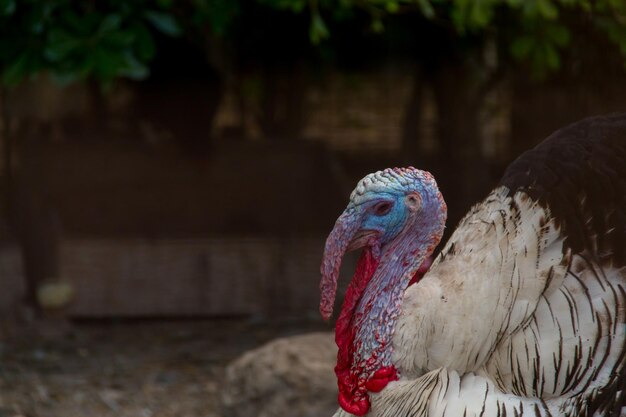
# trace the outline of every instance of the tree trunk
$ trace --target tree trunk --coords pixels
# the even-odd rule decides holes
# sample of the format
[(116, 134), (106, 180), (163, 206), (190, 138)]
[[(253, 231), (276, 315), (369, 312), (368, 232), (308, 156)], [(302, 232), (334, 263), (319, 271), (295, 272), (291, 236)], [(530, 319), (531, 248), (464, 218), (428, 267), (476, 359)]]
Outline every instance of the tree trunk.
[(59, 246), (61, 226), (58, 217), (52, 207), (46, 203), (44, 194), (37, 185), (36, 177), (30, 177), (27, 181), (24, 168), (21, 175), (14, 173), (14, 141), (9, 128), (10, 118), (8, 112), (8, 107), (6, 90), (0, 88), (0, 142), (3, 154), (2, 191), (4, 214), (20, 245), (25, 275), (25, 305), (37, 313), (41, 312), (37, 297), (37, 288), (47, 279), (57, 279), (59, 274)]
[(422, 102), (424, 86), (424, 80), (421, 71), (416, 69), (414, 73), (413, 85), (411, 91), (409, 99), (405, 107), (402, 124), (402, 133), (401, 141), (403, 153), (408, 156), (413, 156), (417, 154), (418, 149), (419, 133), (423, 109), (422, 108)]
[[(4, 171), (2, 175), (4, 179), (4, 197), (5, 209), (8, 209), (10, 204), (9, 197), (12, 184), (12, 166), (13, 144), (9, 129), (9, 119), (6, 98), (7, 96), (5, 88), (0, 86), (0, 140), (3, 156), (3, 167)], [(7, 214), (8, 210), (5, 211)]]
[(296, 62), (285, 68), (279, 68), (271, 64), (266, 64), (263, 69), (263, 92), (260, 103), (261, 107), (258, 120), (263, 136), (271, 140), (293, 140), (300, 137), (305, 127), (307, 83), (304, 66), (301, 62)]
[(439, 158), (441, 173), (441, 186), (443, 194), (448, 196), (449, 224), (456, 224), (472, 205), (485, 195), (490, 186), (489, 174), (481, 150), (481, 139), (479, 121), (482, 95), (478, 94), (478, 84), (472, 77), (470, 72), (464, 65), (457, 63), (446, 63), (435, 75), (434, 87), (438, 118), (437, 134), (441, 145)]
[(37, 297), (37, 289), (47, 280), (56, 281), (59, 277), (59, 246), (61, 230), (60, 221), (53, 208), (46, 204), (44, 195), (32, 182), (21, 177), (19, 183), (14, 186), (12, 209), (12, 222), (15, 227), (22, 251), (23, 260), (26, 282), (26, 304), (37, 312), (41, 312)]

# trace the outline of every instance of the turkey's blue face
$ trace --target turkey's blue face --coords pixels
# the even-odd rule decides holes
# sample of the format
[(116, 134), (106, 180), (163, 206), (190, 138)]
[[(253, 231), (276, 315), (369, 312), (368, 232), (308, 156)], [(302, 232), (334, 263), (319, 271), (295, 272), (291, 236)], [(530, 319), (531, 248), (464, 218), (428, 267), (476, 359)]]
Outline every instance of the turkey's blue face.
[(339, 387), (339, 402), (342, 408), (352, 414), (361, 416), (366, 414), (370, 406), (368, 392), (380, 392), (389, 382), (399, 378), (391, 359), (391, 338), (404, 291), (441, 238), (446, 216), (445, 204), (430, 173), (412, 168), (396, 168), (373, 173), (361, 180), (351, 195), (348, 206), (338, 219), (326, 242), (322, 267), (320, 312), (326, 320), (331, 316), (341, 261), (346, 251), (364, 247), (352, 280), (347, 290), (341, 312), (336, 324), (336, 339), (339, 349), (336, 371)]
[(443, 205), (445, 219), (445, 206), (433, 178), (429, 173), (412, 168), (400, 169), (396, 168), (377, 172), (369, 175), (362, 179), (350, 196), (350, 201), (346, 209), (337, 220), (334, 228), (327, 240), (322, 267), (322, 300), (320, 311), (325, 319), (331, 316), (340, 264), (345, 252), (365, 247), (371, 252), (376, 262), (385, 248), (402, 236), (407, 236), (405, 232), (419, 222), (423, 227), (423, 232), (428, 236), (430, 227), (429, 223), (440, 224), (439, 214)]
[(348, 246), (348, 250), (357, 249), (366, 246), (374, 248), (374, 254), (397, 237), (404, 228), (409, 217), (418, 209), (421, 198), (418, 192), (411, 192), (407, 193), (394, 191), (396, 192), (376, 192), (363, 196), (367, 199), (361, 203), (359, 209), (362, 213), (362, 220), (358, 231)]

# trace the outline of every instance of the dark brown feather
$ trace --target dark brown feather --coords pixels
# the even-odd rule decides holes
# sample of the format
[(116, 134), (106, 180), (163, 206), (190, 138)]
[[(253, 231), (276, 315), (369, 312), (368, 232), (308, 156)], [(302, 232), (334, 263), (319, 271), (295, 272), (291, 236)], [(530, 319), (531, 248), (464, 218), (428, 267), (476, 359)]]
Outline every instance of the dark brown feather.
[(565, 249), (569, 248), (575, 253), (588, 252), (600, 263), (610, 262), (615, 267), (626, 266), (626, 113), (585, 119), (557, 131), (533, 149), (523, 154), (508, 167), (499, 185), (508, 187), (510, 194), (522, 189), (532, 198), (547, 206), (558, 223), (565, 238)]

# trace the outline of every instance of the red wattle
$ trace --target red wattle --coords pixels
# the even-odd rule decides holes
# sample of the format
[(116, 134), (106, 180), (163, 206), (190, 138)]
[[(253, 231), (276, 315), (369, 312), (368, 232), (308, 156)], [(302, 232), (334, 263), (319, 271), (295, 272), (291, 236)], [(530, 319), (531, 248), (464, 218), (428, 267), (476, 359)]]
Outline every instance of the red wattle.
[(360, 400), (356, 400), (350, 397), (346, 397), (343, 393), (339, 392), (338, 400), (340, 407), (349, 413), (358, 416), (363, 416), (369, 411), (370, 405), (369, 399), (367, 396)]
[(372, 254), (371, 249), (366, 247), (360, 257), (353, 278), (348, 286), (341, 311), (336, 323), (336, 329), (335, 338), (338, 349), (337, 363), (335, 370), (338, 380), (340, 406), (346, 411), (355, 415), (361, 416), (366, 414), (370, 406), (365, 383), (356, 372), (352, 372), (353, 357), (355, 348), (354, 343), (356, 330), (352, 322), (354, 313), (365, 290), (378, 265)]
[(378, 369), (366, 383), (365, 386), (368, 391), (373, 392), (380, 392), (389, 382), (393, 381), (398, 380), (398, 374), (396, 369), (393, 365)]

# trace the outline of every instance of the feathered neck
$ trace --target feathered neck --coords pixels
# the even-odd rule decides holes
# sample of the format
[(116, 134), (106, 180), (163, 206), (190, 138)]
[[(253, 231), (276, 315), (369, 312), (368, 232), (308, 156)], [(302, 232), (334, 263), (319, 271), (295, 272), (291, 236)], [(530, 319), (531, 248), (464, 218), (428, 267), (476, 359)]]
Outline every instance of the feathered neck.
[(359, 260), (355, 274), (347, 290), (341, 312), (336, 325), (336, 341), (339, 348), (337, 365), (335, 369), (338, 378), (339, 390), (339, 403), (344, 410), (359, 416), (366, 414), (370, 407), (368, 392), (379, 392), (391, 381), (398, 379), (399, 375), (391, 360), (392, 350), (391, 343), (396, 322), (401, 312), (401, 304), (404, 292), (409, 284), (439, 242), (443, 233), (446, 215), (446, 206), (438, 192), (430, 199), (426, 199), (420, 213), (409, 221), (401, 234), (383, 248), (377, 257), (370, 247), (365, 248)]

